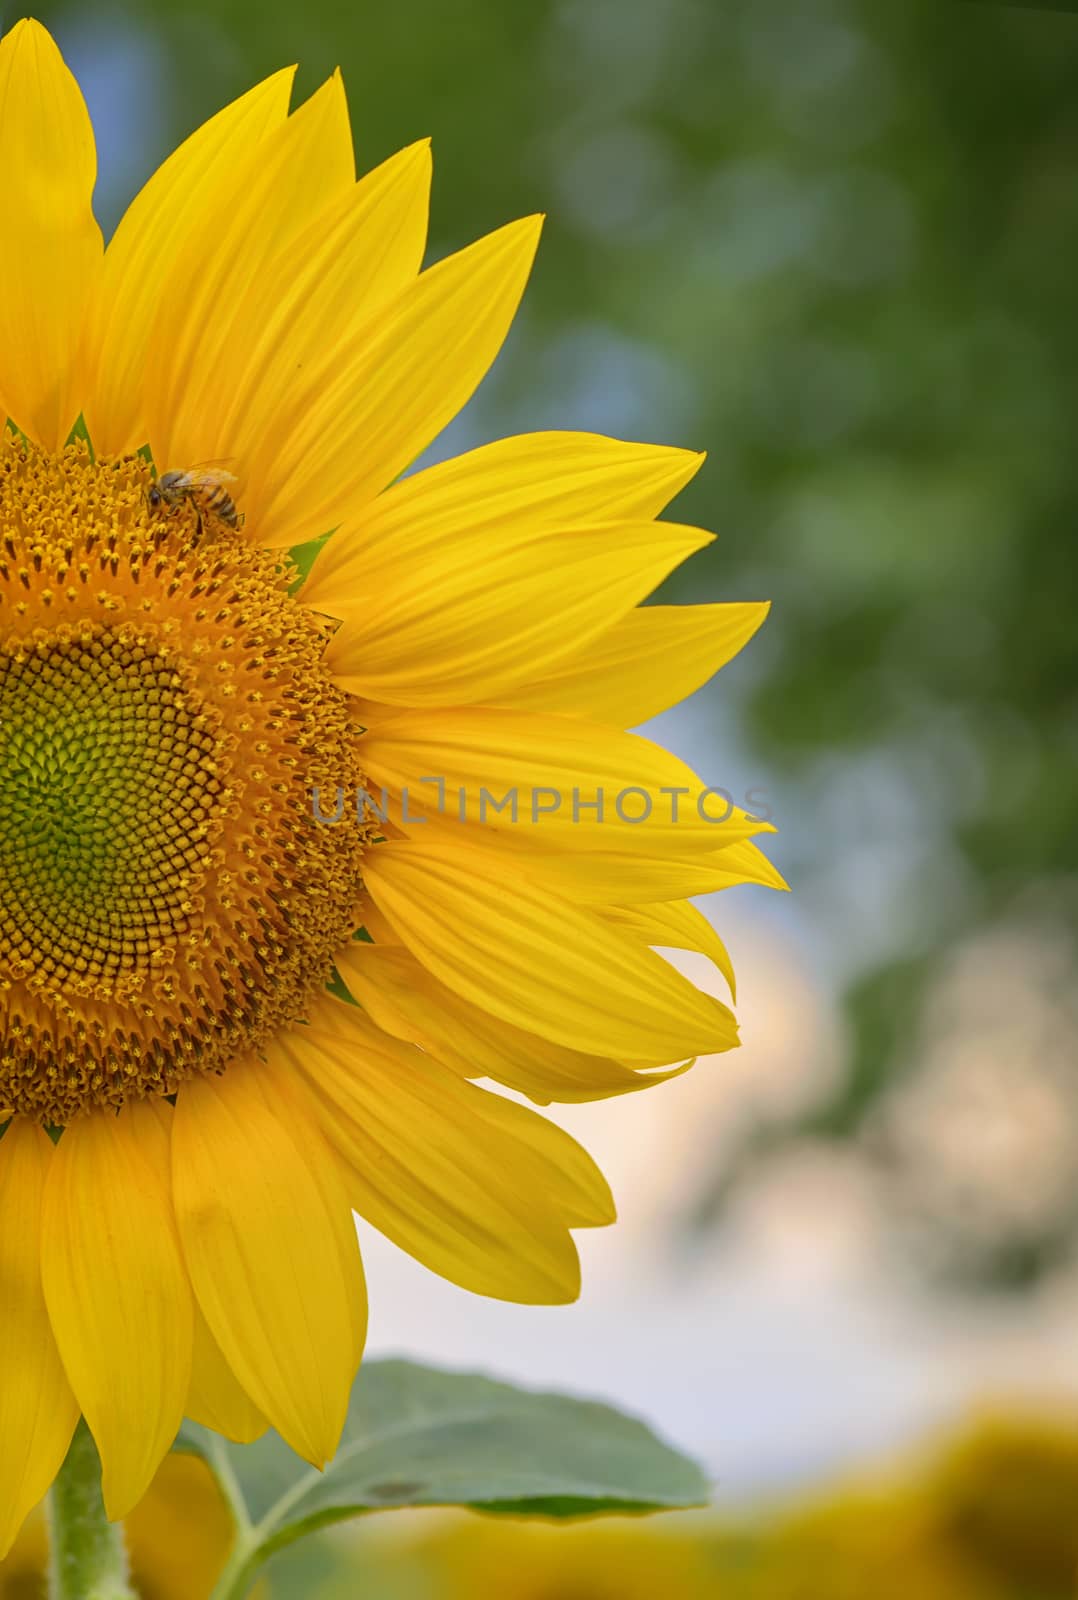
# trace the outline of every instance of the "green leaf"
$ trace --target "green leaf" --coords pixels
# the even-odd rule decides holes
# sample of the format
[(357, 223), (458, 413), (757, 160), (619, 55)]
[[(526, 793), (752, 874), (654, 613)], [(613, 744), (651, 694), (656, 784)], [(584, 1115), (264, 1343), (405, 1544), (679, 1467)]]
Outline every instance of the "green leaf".
[(295, 576), (290, 587), (290, 594), (298, 593), (309, 576), (318, 555), (331, 535), (328, 532), (302, 544), (292, 547), (288, 553), (289, 559), (295, 569)]
[(231, 1445), (194, 1424), (186, 1424), (176, 1446), (202, 1455), (216, 1473), (240, 1523), (237, 1548), (215, 1600), (236, 1600), (265, 1557), (315, 1529), (375, 1510), (402, 1507), (459, 1505), (486, 1512), (564, 1518), (608, 1512), (641, 1513), (700, 1504), (708, 1499), (708, 1483), (698, 1467), (658, 1439), (646, 1425), (605, 1405), (554, 1394), (530, 1392), (482, 1376), (441, 1371), (398, 1360), (365, 1362), (356, 1385), (338, 1455), (322, 1474), (305, 1466), (275, 1434), (248, 1446)]

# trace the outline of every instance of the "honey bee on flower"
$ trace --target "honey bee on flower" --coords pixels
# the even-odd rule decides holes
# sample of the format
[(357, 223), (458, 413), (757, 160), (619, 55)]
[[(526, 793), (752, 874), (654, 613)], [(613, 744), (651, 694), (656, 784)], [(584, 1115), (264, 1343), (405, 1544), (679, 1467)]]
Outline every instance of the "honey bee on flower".
[(237, 482), (236, 475), (215, 464), (206, 464), (183, 470), (172, 469), (163, 473), (147, 490), (147, 499), (151, 508), (173, 507), (188, 501), (195, 505), (200, 521), (204, 513), (214, 516), (235, 530), (242, 527), (244, 518), (237, 510), (230, 487)]

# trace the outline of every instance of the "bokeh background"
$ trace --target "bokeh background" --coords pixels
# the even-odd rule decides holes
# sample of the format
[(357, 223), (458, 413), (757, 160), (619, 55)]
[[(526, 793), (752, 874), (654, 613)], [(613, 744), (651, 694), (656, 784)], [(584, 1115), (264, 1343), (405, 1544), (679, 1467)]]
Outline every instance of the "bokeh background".
[[(466, 1297), (367, 1233), (373, 1348), (593, 1393), (633, 1408), (709, 1465), (731, 1524), (918, 1456), (989, 1406), (1078, 1416), (1078, 558), (1078, 288), (1078, 14), (1061, 9), (937, 0), (316, 0), (99, 0), (93, 6), (38, 0), (88, 96), (100, 143), (99, 214), (107, 228), (175, 140), (258, 77), (295, 59), (301, 96), (338, 64), (345, 71), (361, 168), (422, 135), (434, 135), (433, 258), (527, 211), (550, 214), (526, 307), (487, 385), (435, 449), (441, 456), (517, 430), (568, 426), (707, 449), (710, 459), (675, 511), (721, 535), (670, 584), (667, 600), (773, 599), (766, 629), (708, 689), (655, 725), (664, 742), (780, 826), (773, 850), (795, 893), (740, 890), (705, 901), (738, 966), (744, 1048), (656, 1092), (565, 1116), (611, 1174), (623, 1217), (618, 1231), (584, 1239), (586, 1292), (575, 1310), (524, 1310)], [(516, 1590), (467, 1578), (467, 1561), (547, 1574), (526, 1600), (607, 1600), (601, 1573), (650, 1570), (640, 1545), (619, 1566), (602, 1540), (646, 1539), (638, 1524), (565, 1534), (545, 1566), (525, 1529), (426, 1530), (400, 1516), (367, 1525), (408, 1600)], [(820, 1582), (762, 1577), (749, 1554), (693, 1567), (713, 1528), (647, 1525), (696, 1556), (665, 1555), (648, 1593), (883, 1597), (888, 1548), (872, 1580), (855, 1563), (868, 1512), (817, 1534), (854, 1552), (850, 1578), (834, 1557)], [(1067, 1547), (1050, 1571), (987, 1565), (991, 1589), (925, 1570), (900, 1591), (916, 1600), (1073, 1594), (1078, 1555)], [(1004, 1450), (998, 1470), (1041, 1532), (1073, 1516), (1073, 1499)], [(340, 1538), (282, 1562), (272, 1594), (306, 1594), (352, 1552)], [(444, 1538), (439, 1558), (408, 1567), (404, 1545)]]

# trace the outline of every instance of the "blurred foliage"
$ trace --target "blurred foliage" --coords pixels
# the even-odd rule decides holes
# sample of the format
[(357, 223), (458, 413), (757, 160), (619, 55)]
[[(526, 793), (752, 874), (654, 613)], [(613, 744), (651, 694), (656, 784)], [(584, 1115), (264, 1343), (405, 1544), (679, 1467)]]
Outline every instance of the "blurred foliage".
[[(766, 631), (701, 704), (715, 751), (744, 769), (740, 789), (766, 778), (781, 831), (777, 850), (822, 975), (845, 989), (849, 1048), (822, 1097), (799, 1117), (755, 1130), (698, 1205), (697, 1225), (710, 1226), (740, 1177), (787, 1139), (858, 1140), (883, 1171), (897, 1209), (923, 1189), (921, 1169), (880, 1136), (881, 1119), (925, 1055), (926, 1004), (951, 954), (987, 930), (1048, 928), (1073, 977), (1078, 926), (1078, 629), (1074, 626), (1078, 321), (1073, 265), (1078, 234), (1078, 17), (1064, 10), (918, 0), (891, 7), (864, 0), (412, 0), (405, 6), (331, 0), (115, 0), (94, 9), (48, 0), (42, 10), (88, 87), (107, 164), (99, 208), (108, 219), (178, 136), (261, 74), (298, 59), (302, 94), (338, 63), (344, 69), (363, 167), (428, 132), (436, 141), (432, 249), (438, 255), (512, 216), (543, 208), (550, 220), (525, 312), (492, 378), (444, 448), (532, 426), (586, 427), (709, 448), (710, 461), (677, 510), (724, 535), (671, 585), (677, 599), (774, 598)], [(1078, 1215), (1078, 1186), (1048, 1216), (1000, 1223), (991, 1241), (969, 1233), (977, 1195), (933, 1219), (946, 1272), (973, 1282), (1024, 1284), (1069, 1253)], [(1037, 1029), (1020, 1048), (1038, 1071)], [(1074, 1083), (1060, 1103), (1078, 1126)]]
[(1072, 1600), (1078, 1589), (1078, 1526), (1072, 1512), (1078, 1493), (1078, 1432), (1072, 1424), (1000, 1412), (981, 1421), (925, 1458), (883, 1476), (854, 1481), (806, 1503), (741, 1516), (679, 1515), (643, 1522), (611, 1520), (558, 1527), (459, 1517), (386, 1525), (353, 1553), (341, 1546), (341, 1570), (317, 1589), (318, 1600), (349, 1600), (356, 1594), (377, 1594), (380, 1600), (471, 1600), (478, 1594), (497, 1594), (500, 1600), (649, 1600), (660, 1594), (674, 1600), (985, 1600)]

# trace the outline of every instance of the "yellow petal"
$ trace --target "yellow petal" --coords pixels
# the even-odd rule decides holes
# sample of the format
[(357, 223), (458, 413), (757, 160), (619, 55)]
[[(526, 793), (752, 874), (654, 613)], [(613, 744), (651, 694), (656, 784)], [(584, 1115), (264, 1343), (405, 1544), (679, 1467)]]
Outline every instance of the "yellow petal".
[(680, 563), (712, 540), (709, 534), (675, 524), (646, 522), (523, 532), (519, 539), (486, 545), (448, 543), (424, 562), (418, 582), (416, 569), (405, 561), (377, 586), (377, 605), (366, 604), (332, 639), (325, 658), (339, 685), (351, 693), (394, 704), (445, 706), (494, 699), (513, 684), (556, 666), (560, 659), (600, 635), (655, 588)]
[[(144, 390), (149, 442), (158, 468), (181, 467), (232, 454), (221, 427), (231, 404), (228, 377), (229, 352), (258, 340), (261, 330), (251, 305), (250, 288), (288, 242), (355, 182), (347, 107), (340, 75), (335, 75), (302, 106), (264, 138), (237, 151), (234, 163), (173, 259), (159, 293), (158, 311), (147, 357)], [(228, 466), (243, 481), (247, 464), (238, 459)]]
[(640, 1090), (667, 1080), (685, 1068), (663, 1073), (641, 1073), (616, 1061), (586, 1054), (507, 1023), (463, 999), (432, 976), (405, 948), (354, 942), (337, 956), (336, 966), (350, 993), (384, 1031), (421, 1047), (466, 1078), (486, 1077), (526, 1095), (538, 1104), (584, 1102)]
[(357, 912), (356, 920), (357, 928), (365, 930), (369, 937), (379, 945), (386, 944), (398, 945), (400, 941), (388, 920), (382, 915), (368, 896), (364, 895), (361, 899)]
[(242, 1388), (222, 1354), (197, 1305), (195, 1311), (191, 1379), (185, 1414), (190, 1418), (237, 1443), (248, 1443), (260, 1437), (268, 1427), (267, 1422)]
[[(223, 447), (240, 460), (252, 484), (302, 464), (298, 440), (308, 402), (307, 376), (313, 365), (344, 348), (385, 304), (401, 294), (418, 274), (426, 242), (431, 172), (430, 141), (422, 141), (399, 153), (345, 191), (288, 244), (249, 289), (245, 312), (252, 334), (231, 353), (227, 394), (220, 427)], [(255, 511), (248, 531), (253, 539), (263, 539)]]
[(606, 919), (641, 936), (652, 946), (700, 952), (713, 961), (728, 983), (732, 998), (736, 999), (736, 982), (731, 960), (725, 946), (708, 920), (700, 910), (685, 901), (620, 908), (610, 908), (603, 913)]
[[(355, 1369), (354, 1285), (345, 1281), (340, 1228), (348, 1213), (343, 1196), (335, 1212), (326, 1204), (324, 1176), (314, 1171), (330, 1159), (316, 1126), (287, 1126), (269, 1105), (260, 1086), (257, 1062), (235, 1063), (222, 1078), (203, 1077), (187, 1081), (178, 1092), (173, 1134), (174, 1194), (184, 1255), (200, 1308), (219, 1348), (247, 1394), (296, 1452), (319, 1467), (332, 1456), (338, 1443)], [(353, 1270), (361, 1272), (356, 1246)]]
[(735, 1045), (737, 1032), (729, 1010), (694, 987), (663, 960), (620, 929), (554, 895), (520, 871), (513, 856), (451, 844), (410, 842), (382, 844), (367, 853), (366, 876), (370, 893), (416, 957), (438, 979), (473, 1004), (518, 1027), (589, 1054), (659, 1066)]
[(294, 69), (286, 69), (268, 78), (205, 123), (178, 148), (152, 176), (129, 207), (108, 246), (99, 292), (92, 310), (81, 356), (84, 417), (97, 454), (121, 454), (138, 449), (148, 436), (141, 400), (148, 346), (165, 283), (177, 257), (188, 252), (192, 235), (200, 235), (218, 194), (229, 194), (237, 161), (253, 151), (286, 117)]
[(253, 535), (265, 547), (295, 544), (327, 532), (393, 481), (467, 402), (497, 355), (519, 303), (537, 245), (541, 219), (533, 217), (510, 224), (427, 270), (371, 323), (304, 373), (288, 397), (293, 416), (300, 417), (283, 455), (269, 463), (257, 482), (252, 482), (246, 508)]
[(0, 229), (0, 409), (46, 451), (61, 448), (81, 409), (75, 364), (85, 311), (95, 290), (102, 259), (102, 238), (90, 205), (97, 171), (92, 127), (80, 90), (48, 32), (36, 21), (22, 20), (0, 39), (0, 148), (4, 153), (2, 220)]
[(41, 1129), (20, 1117), (12, 1121), (0, 1144), (0, 1375), (0, 1561), (6, 1556), (27, 1514), (46, 1492), (65, 1456), (78, 1416), (78, 1408), (63, 1370), (48, 1318), (41, 1283), (41, 1218), (44, 1189), (54, 1147)]
[(577, 650), (553, 668), (499, 695), (498, 703), (516, 708), (577, 716), (623, 728), (635, 727), (694, 693), (738, 652), (759, 628), (769, 611), (768, 603), (734, 603), (698, 606), (648, 606), (635, 609), (584, 649)]
[(309, 1162), (311, 1172), (321, 1192), (326, 1211), (331, 1220), (348, 1301), (350, 1331), (352, 1339), (351, 1363), (353, 1375), (359, 1368), (367, 1335), (368, 1307), (365, 1278), (355, 1227), (355, 1220), (337, 1169), (317, 1134), (318, 1112), (308, 1092), (280, 1056), (271, 1054), (271, 1058), (260, 1064), (258, 1078), (260, 1089), (267, 1103), (282, 1124), (310, 1131), (321, 1158)]
[(627, 906), (663, 902), (721, 891), (746, 883), (784, 890), (789, 886), (754, 843), (745, 840), (719, 851), (690, 858), (637, 856), (624, 853), (555, 854), (532, 852), (526, 862), (528, 872), (555, 892), (580, 905), (607, 906), (614, 904)]
[(111, 1519), (122, 1518), (142, 1496), (180, 1427), (190, 1379), (193, 1319), (190, 1289), (179, 1251), (169, 1191), (168, 1139), (154, 1109), (144, 1103), (126, 1107), (119, 1115), (99, 1112), (73, 1122), (64, 1132), (53, 1159), (45, 1195), (42, 1249), (43, 1283), (49, 1314), (66, 1372), (102, 1455), (104, 1501)]
[[(572, 1227), (601, 1227), (614, 1223), (617, 1213), (608, 1183), (588, 1153), (564, 1130), (527, 1108), (496, 1093), (474, 1089), (469, 1092), (499, 1147), (513, 1141), (518, 1147), (513, 1159), (519, 1185), (528, 1194), (541, 1197), (553, 1204)], [(519, 1149), (526, 1145), (529, 1155)]]
[(279, 1037), (274, 1047), (307, 1082), (322, 1110), (326, 1135), (341, 1156), (354, 1208), (395, 1243), (441, 1275), (474, 1292), (526, 1303), (562, 1303), (579, 1293), (579, 1264), (567, 1227), (580, 1224), (581, 1214), (599, 1223), (613, 1215), (604, 1183), (583, 1151), (571, 1141), (537, 1152), (521, 1135), (499, 1125), (485, 1104), (487, 1096), (432, 1060), (381, 1033), (354, 1008), (338, 1004), (315, 1011), (312, 1025)]
[(347, 523), (323, 547), (302, 590), (304, 602), (343, 617), (359, 614), (368, 603), (372, 573), (381, 582), (397, 573), (399, 562), (417, 568), (444, 549), (481, 535), (489, 551), (502, 539), (519, 540), (524, 532), (602, 521), (649, 519), (657, 515), (698, 470), (705, 457), (685, 450), (619, 441), (596, 434), (553, 431), (510, 437), (458, 456), (401, 480)]
[(544, 845), (562, 850), (698, 854), (774, 829), (733, 805), (726, 791), (709, 788), (680, 760), (647, 739), (576, 718), (514, 712), (484, 706), (404, 711), (370, 728), (361, 741), (362, 762), (370, 792), (383, 787), (398, 799), (394, 816), (409, 832), (418, 817), (448, 818), (524, 846)]
[[(197, 1304), (193, 1303), (193, 1334), (191, 1376), (185, 1415), (237, 1442), (249, 1443), (266, 1431), (268, 1424), (242, 1389), (215, 1341)], [(169, 1140), (169, 1159), (174, 1113), (172, 1105), (163, 1098), (148, 1102)]]

